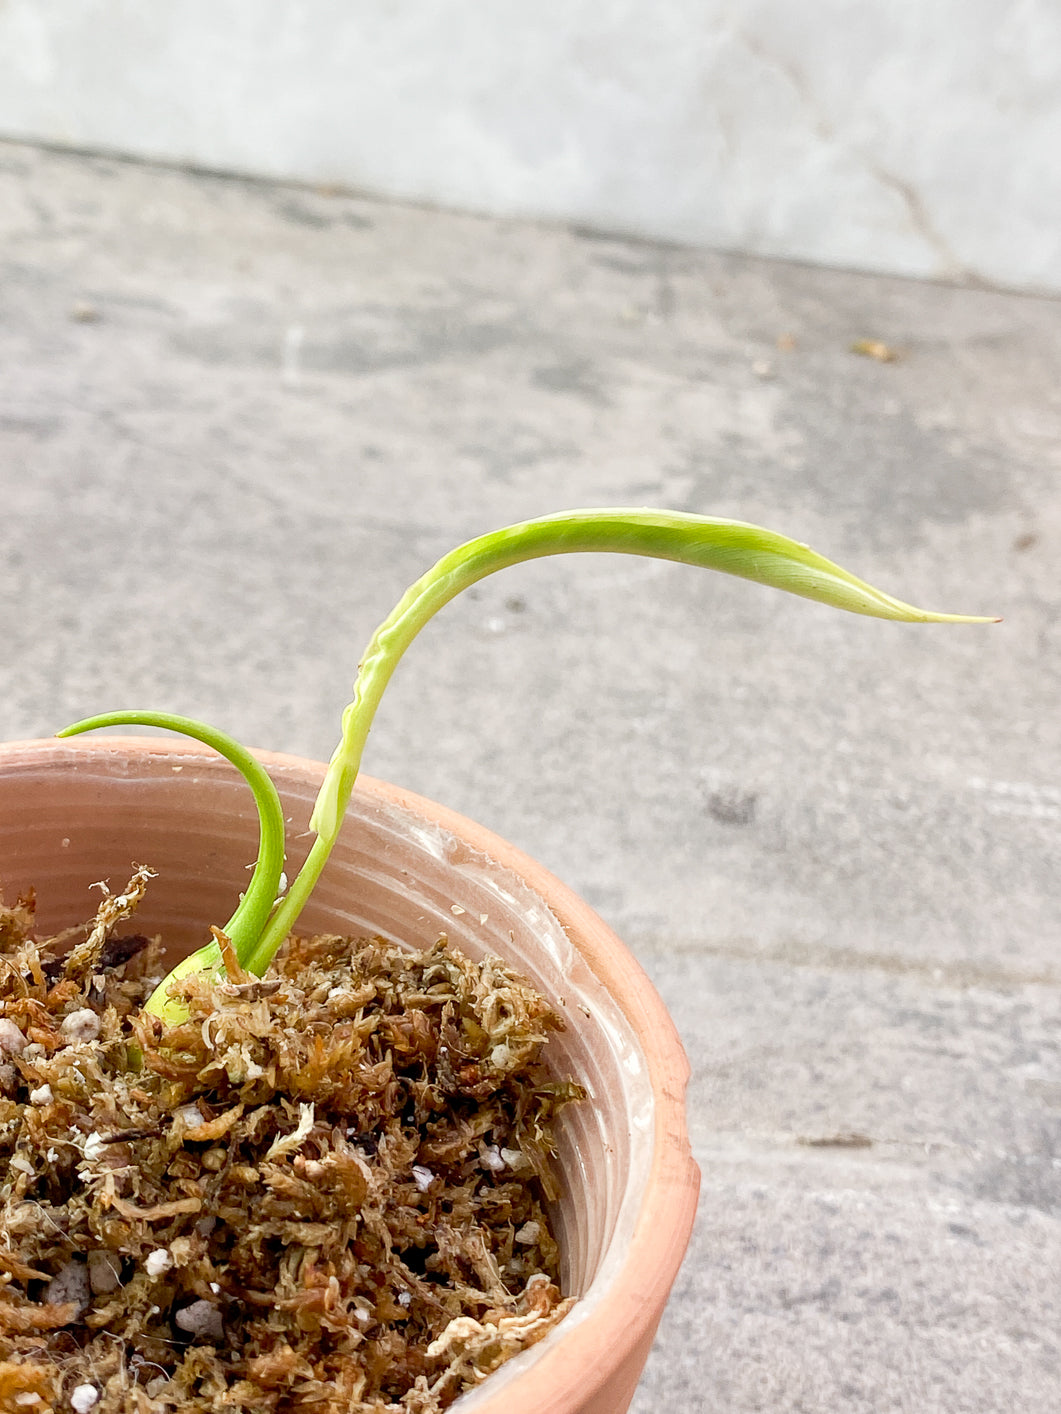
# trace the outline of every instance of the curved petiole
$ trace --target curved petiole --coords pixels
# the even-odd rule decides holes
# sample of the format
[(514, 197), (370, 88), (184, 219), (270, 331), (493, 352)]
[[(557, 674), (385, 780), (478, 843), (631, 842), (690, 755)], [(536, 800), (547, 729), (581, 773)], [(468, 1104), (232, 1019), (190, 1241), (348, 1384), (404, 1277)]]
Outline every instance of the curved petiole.
[[(284, 864), (285, 838), (283, 810), (276, 787), (260, 762), (238, 742), (220, 730), (188, 717), (146, 710), (127, 710), (100, 714), (74, 723), (55, 735), (69, 737), (100, 728), (137, 725), (170, 730), (200, 741), (217, 751), (241, 772), (251, 789), (259, 816), (259, 852), (249, 884), (232, 916), (223, 931), (232, 942), (237, 958), (248, 971), (256, 970), (247, 960), (253, 953), (277, 898)], [(165, 996), (173, 981), (196, 971), (223, 973), (223, 960), (217, 942), (211, 942), (182, 960), (153, 993), (146, 1008), (169, 1021), (182, 1019), (181, 1007)]]

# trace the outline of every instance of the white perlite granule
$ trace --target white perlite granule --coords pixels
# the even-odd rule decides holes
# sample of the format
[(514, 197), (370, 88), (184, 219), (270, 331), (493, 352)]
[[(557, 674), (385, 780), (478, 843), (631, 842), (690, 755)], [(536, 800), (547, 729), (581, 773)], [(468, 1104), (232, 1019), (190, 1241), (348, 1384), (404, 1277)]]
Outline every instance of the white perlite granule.
[(87, 1042), (97, 1038), (100, 1030), (100, 1019), (96, 1012), (89, 1008), (82, 1008), (71, 1013), (61, 1022), (60, 1031), (67, 1040), (73, 1042)]
[(71, 1408), (75, 1414), (89, 1414), (99, 1400), (99, 1393), (92, 1384), (83, 1384), (75, 1388), (72, 1393), (70, 1399)]
[(173, 1265), (173, 1258), (168, 1248), (160, 1248), (150, 1252), (145, 1259), (144, 1264), (145, 1270), (150, 1278), (158, 1277), (170, 1269)]

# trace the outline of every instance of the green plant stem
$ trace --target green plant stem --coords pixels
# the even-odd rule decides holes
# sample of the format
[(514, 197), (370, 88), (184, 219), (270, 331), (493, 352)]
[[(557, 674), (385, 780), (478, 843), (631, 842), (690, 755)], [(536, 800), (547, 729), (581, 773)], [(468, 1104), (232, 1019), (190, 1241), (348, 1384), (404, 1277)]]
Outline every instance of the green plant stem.
[[(241, 964), (253, 971), (245, 959), (252, 955), (276, 901), (283, 869), (285, 835), (283, 809), (276, 787), (260, 762), (248, 750), (225, 733), (191, 718), (146, 710), (126, 710), (95, 715), (64, 728), (57, 736), (68, 737), (104, 727), (138, 725), (170, 730), (202, 742), (217, 751), (239, 770), (251, 787), (259, 818), (259, 852), (247, 889), (223, 931), (229, 937)], [(211, 942), (182, 960), (155, 991), (147, 1004), (147, 1009), (170, 1020), (181, 1019), (181, 1009), (169, 1002), (166, 993), (173, 981), (196, 971), (223, 972), (223, 962), (217, 942)]]

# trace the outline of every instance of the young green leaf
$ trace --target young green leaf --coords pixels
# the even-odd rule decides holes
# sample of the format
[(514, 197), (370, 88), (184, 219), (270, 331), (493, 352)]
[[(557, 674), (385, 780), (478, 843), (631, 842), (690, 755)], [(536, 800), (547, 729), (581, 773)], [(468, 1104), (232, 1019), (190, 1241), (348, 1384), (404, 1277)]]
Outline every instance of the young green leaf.
[(753, 524), (686, 513), (644, 509), (605, 508), (570, 511), (516, 524), (468, 541), (442, 558), (410, 588), (372, 636), (360, 665), (352, 700), (343, 713), (341, 738), (314, 806), (310, 824), (317, 836), (301, 871), (266, 928), (255, 952), (254, 970), (268, 965), (309, 895), (334, 843), (359, 769), (364, 746), (382, 694), (404, 652), (428, 620), (461, 591), (492, 573), (520, 562), (566, 552), (621, 553), (667, 559), (738, 576), (858, 614), (911, 623), (976, 623), (996, 621), (988, 618), (927, 612), (885, 594), (799, 542)]

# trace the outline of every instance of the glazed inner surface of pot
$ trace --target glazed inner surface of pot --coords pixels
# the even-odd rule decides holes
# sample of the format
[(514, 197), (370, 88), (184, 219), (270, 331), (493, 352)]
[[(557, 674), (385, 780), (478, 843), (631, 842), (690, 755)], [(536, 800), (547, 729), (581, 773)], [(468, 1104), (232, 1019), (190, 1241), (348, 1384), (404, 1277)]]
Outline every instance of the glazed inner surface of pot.
[[(394, 800), (370, 784), (356, 792), (338, 843), (298, 931), (380, 934), (409, 946), (428, 946), (442, 934), (473, 958), (492, 952), (512, 962), (551, 1001), (568, 1025), (549, 1041), (548, 1060), (555, 1073), (583, 1084), (589, 1099), (563, 1111), (558, 1156), (564, 1193), (552, 1215), (563, 1256), (563, 1290), (582, 1300), (551, 1334), (456, 1403), (470, 1412), (592, 1314), (627, 1255), (652, 1162), (654, 1107), (648, 1067), (631, 1025), (553, 909), (517, 874), (440, 823)], [(135, 861), (159, 871), (130, 927), (164, 937), (176, 958), (206, 940), (208, 925), (227, 921), (256, 854), (257, 820), (246, 787), (223, 760), (186, 751), (156, 752), (133, 761), (79, 751), (72, 743), (68, 755), (47, 766), (0, 772), (0, 887), (8, 901), (31, 885), (38, 895), (38, 933), (48, 935), (92, 915), (100, 895), (90, 885), (105, 878), (115, 891), (123, 886)], [(271, 766), (289, 821), (288, 877), (294, 876), (311, 836), (295, 833), (308, 820), (316, 785), (279, 757)]]

